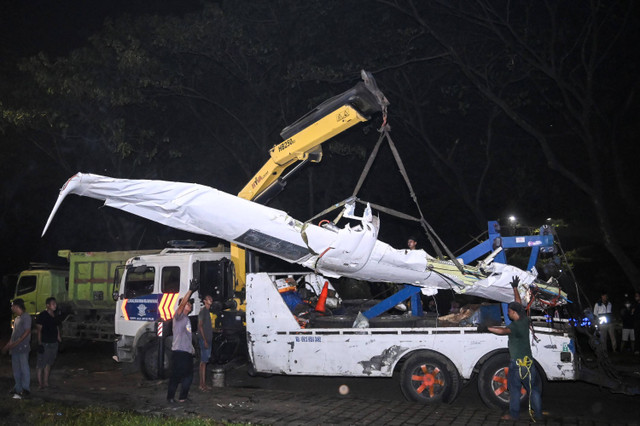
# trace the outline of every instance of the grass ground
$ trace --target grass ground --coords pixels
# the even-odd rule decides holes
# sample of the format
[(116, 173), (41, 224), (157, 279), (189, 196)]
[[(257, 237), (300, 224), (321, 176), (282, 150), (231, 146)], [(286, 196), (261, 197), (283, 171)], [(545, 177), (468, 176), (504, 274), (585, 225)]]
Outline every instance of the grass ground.
[(25, 425), (48, 425), (52, 424), (63, 425), (101, 426), (120, 425), (142, 426), (162, 424), (166, 425), (208, 426), (235, 425), (231, 423), (222, 423), (199, 417), (185, 418), (159, 417), (128, 411), (117, 411), (94, 406), (82, 407), (67, 406), (30, 399), (14, 400), (8, 395), (0, 400), (0, 422), (4, 424)]

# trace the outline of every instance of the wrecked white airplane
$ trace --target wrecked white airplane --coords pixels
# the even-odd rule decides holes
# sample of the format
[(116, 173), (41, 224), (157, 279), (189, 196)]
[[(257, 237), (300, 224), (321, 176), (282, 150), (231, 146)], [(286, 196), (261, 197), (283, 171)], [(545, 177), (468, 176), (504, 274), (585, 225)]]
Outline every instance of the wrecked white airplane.
[(368, 205), (361, 217), (354, 216), (355, 204), (348, 205), (344, 217), (360, 221), (359, 225), (340, 228), (333, 224), (318, 226), (298, 221), (283, 211), (272, 208), (199, 184), (151, 180), (118, 179), (99, 175), (77, 173), (63, 186), (43, 232), (44, 235), (61, 203), (69, 193), (104, 200), (106, 205), (182, 230), (217, 238), (309, 268), (329, 277), (346, 277), (375, 282), (402, 283), (420, 287), (423, 294), (432, 295), (441, 289), (451, 289), (457, 293), (478, 296), (507, 303), (514, 299), (510, 282), (515, 275), (520, 278), (519, 292), (524, 303), (529, 303), (531, 286), (535, 286), (554, 297), (560, 303), (566, 303), (566, 295), (558, 288), (537, 280), (534, 274), (506, 264), (487, 261), (476, 267), (434, 258), (422, 250), (396, 249), (377, 239), (380, 222)]

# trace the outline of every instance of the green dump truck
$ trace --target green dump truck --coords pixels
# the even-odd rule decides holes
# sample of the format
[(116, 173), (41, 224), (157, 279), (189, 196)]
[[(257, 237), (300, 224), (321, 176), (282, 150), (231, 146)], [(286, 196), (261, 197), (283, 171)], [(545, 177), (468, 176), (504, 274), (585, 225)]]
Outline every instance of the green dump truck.
[(32, 264), (30, 268), (20, 273), (16, 287), (14, 298), (23, 298), (28, 313), (34, 316), (45, 309), (46, 299), (51, 296), (55, 297), (63, 320), (61, 330), (63, 339), (74, 340), (115, 341), (114, 316), (116, 304), (112, 296), (117, 267), (124, 264), (127, 259), (142, 255), (159, 253), (159, 250), (146, 250), (99, 252), (72, 252), (68, 250), (60, 250), (57, 255), (68, 260), (68, 268), (43, 264)]

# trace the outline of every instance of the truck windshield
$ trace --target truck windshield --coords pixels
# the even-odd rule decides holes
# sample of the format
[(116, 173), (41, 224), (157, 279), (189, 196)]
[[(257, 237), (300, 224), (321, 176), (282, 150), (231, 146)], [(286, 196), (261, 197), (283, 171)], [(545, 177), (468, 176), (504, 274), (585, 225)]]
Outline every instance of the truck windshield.
[(127, 271), (125, 283), (124, 296), (126, 299), (138, 297), (150, 294), (153, 292), (154, 285), (155, 271), (155, 267), (149, 267), (139, 268), (131, 268)]
[(23, 295), (32, 292), (36, 289), (36, 285), (37, 277), (34, 275), (30, 275), (21, 277), (17, 285), (16, 290), (16, 296)]

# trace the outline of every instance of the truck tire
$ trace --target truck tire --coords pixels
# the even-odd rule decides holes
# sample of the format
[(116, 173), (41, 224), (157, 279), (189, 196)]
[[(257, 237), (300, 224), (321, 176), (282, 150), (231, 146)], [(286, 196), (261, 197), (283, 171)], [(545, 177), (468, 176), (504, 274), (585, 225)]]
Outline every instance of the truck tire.
[[(158, 357), (159, 343), (157, 337), (148, 342), (142, 347), (140, 363), (141, 363), (141, 370), (146, 379), (152, 380), (156, 380), (160, 378), (158, 363)], [(170, 374), (171, 360), (172, 356), (171, 347), (171, 338), (166, 338), (164, 342), (164, 362), (163, 366), (164, 370), (164, 378), (168, 378)]]
[[(493, 356), (483, 363), (478, 376), (478, 391), (481, 398), (485, 405), (491, 409), (502, 410), (508, 409), (509, 405), (510, 394), (507, 388), (507, 381), (510, 359), (509, 355), (505, 352)], [(521, 393), (521, 404), (526, 398), (526, 390), (522, 386)]]
[[(158, 348), (159, 350), (158, 338), (153, 338), (142, 347), (141, 370), (144, 376), (150, 380), (155, 380), (160, 378), (158, 366)], [(163, 366), (164, 370), (164, 379), (169, 378), (171, 371), (171, 367), (172, 353), (171, 349), (172, 343), (172, 336), (171, 336), (164, 339), (164, 362)], [(193, 359), (193, 363), (194, 369), (198, 367), (200, 360), (200, 353), (199, 344), (197, 339), (194, 335), (192, 342), (195, 351)]]
[(456, 368), (446, 357), (438, 353), (429, 351), (422, 351), (414, 354), (405, 361), (401, 371), (400, 382), (401, 380), (401, 389), (406, 399), (417, 402), (428, 404), (444, 402), (445, 403), (451, 403), (457, 396), (461, 387), (461, 381)]

